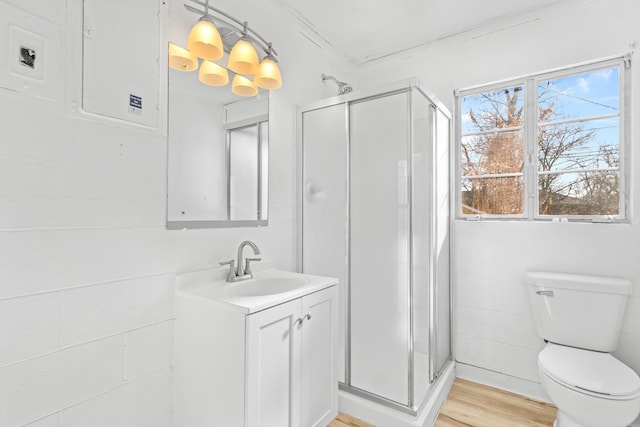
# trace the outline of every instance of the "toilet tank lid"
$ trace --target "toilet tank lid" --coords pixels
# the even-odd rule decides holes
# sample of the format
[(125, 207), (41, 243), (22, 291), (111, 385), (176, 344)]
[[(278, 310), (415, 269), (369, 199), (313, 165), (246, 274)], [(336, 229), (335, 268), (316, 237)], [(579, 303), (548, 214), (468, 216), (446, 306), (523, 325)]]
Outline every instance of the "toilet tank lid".
[(632, 286), (630, 280), (615, 278), (572, 274), (548, 272), (525, 272), (525, 283), (529, 285), (550, 287), (555, 288), (586, 291), (628, 295), (631, 294)]
[(588, 392), (616, 397), (633, 395), (640, 391), (640, 377), (630, 368), (615, 358), (610, 354), (549, 343), (539, 354), (538, 361), (540, 369), (557, 381), (571, 387), (579, 388)]

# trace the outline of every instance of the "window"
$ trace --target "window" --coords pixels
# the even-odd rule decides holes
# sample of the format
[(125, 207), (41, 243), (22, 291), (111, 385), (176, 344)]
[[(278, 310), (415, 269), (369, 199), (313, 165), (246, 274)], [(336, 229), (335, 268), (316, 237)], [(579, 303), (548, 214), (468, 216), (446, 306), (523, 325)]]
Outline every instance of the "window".
[(542, 74), (501, 84), (460, 91), (457, 95), (458, 148), (457, 152), (458, 172), (457, 218), (512, 218), (535, 219), (569, 218), (573, 220), (616, 221), (626, 220), (626, 182), (625, 135), (628, 91), (624, 77), (629, 60), (623, 58), (552, 73)]

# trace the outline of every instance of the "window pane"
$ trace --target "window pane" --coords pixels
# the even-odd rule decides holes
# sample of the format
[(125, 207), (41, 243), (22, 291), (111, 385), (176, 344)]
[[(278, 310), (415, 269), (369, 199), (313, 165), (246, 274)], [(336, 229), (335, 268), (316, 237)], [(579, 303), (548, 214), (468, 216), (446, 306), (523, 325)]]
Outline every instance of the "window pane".
[(547, 174), (539, 176), (539, 215), (619, 215), (619, 176), (618, 172), (600, 171), (594, 172)]
[(522, 173), (523, 169), (523, 161), (524, 141), (522, 131), (508, 131), (496, 133), (466, 136), (462, 138), (460, 157), (462, 176), (473, 176), (493, 174)]
[(516, 127), (521, 126), (523, 118), (524, 94), (522, 85), (508, 88), (471, 95), (462, 98), (461, 103), (461, 134), (466, 134), (480, 131)]
[(468, 179), (463, 179), (461, 191), (462, 214), (481, 215), (518, 215), (524, 213), (524, 191), (523, 176), (516, 177), (507, 177)]
[(613, 67), (553, 80), (542, 81), (538, 82), (538, 94), (539, 122), (548, 122), (572, 118), (589, 117), (612, 114), (619, 114), (619, 67)]
[(583, 122), (576, 122), (545, 126), (539, 128), (538, 139), (538, 170), (545, 171), (596, 168), (610, 168), (619, 166), (619, 117)]

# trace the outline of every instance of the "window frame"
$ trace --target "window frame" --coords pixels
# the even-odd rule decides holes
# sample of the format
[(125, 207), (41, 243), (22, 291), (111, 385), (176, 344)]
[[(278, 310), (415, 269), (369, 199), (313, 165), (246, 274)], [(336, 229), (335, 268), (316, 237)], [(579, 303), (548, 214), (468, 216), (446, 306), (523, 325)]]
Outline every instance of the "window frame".
[[(455, 101), (454, 129), (455, 135), (454, 163), (455, 220), (515, 220), (552, 221), (567, 220), (573, 222), (592, 222), (629, 223), (631, 215), (629, 211), (630, 161), (630, 77), (630, 55), (626, 55), (529, 75), (522, 77), (454, 91)], [(619, 97), (619, 159), (618, 175), (619, 215), (552, 215), (539, 213), (539, 192), (538, 187), (539, 171), (538, 146), (537, 141), (539, 129), (538, 116), (538, 82), (564, 78), (614, 67), (619, 69), (618, 93)], [(522, 214), (462, 214), (462, 182), (466, 177), (462, 176), (462, 99), (465, 97), (498, 90), (513, 88), (522, 85), (524, 94), (522, 135), (523, 133), (523, 166), (522, 177), (524, 182), (523, 209)], [(596, 119), (600, 116), (585, 117), (574, 120), (588, 122)]]

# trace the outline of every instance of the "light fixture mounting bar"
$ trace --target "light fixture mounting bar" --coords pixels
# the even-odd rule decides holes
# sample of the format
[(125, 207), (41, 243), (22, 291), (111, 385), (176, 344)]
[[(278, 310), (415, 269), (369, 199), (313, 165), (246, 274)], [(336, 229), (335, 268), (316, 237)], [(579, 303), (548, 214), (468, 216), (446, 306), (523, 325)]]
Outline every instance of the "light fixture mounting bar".
[[(204, 10), (201, 10), (185, 3), (184, 6), (188, 11), (211, 18), (227, 25), (230, 25), (245, 36), (250, 38), (262, 50), (268, 55), (277, 56), (277, 52), (272, 48), (271, 43), (265, 40), (262, 36), (249, 26), (246, 21), (241, 21), (234, 17), (204, 2), (197, 0), (188, 0), (192, 3), (202, 6)], [(209, 13), (209, 10), (213, 11), (233, 22), (233, 24)]]

